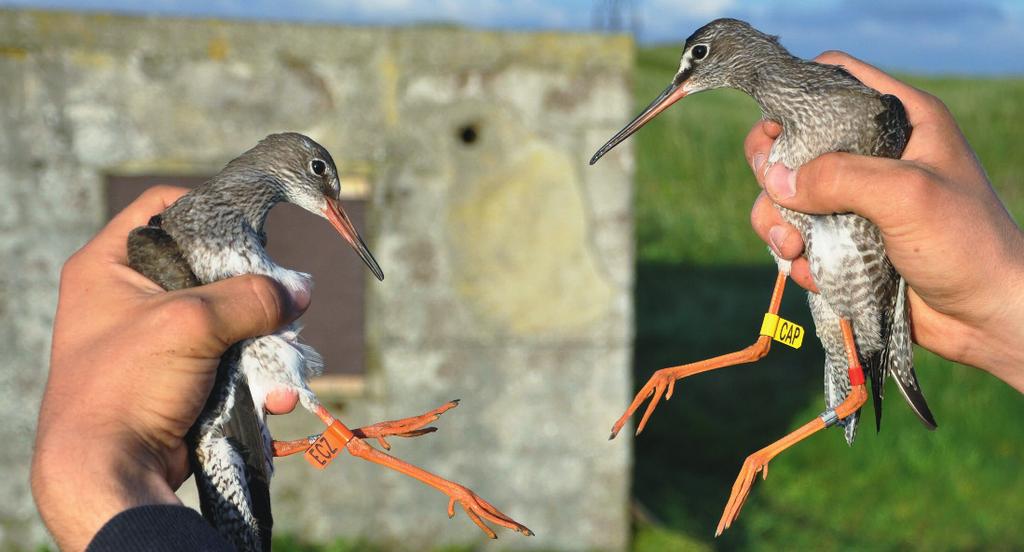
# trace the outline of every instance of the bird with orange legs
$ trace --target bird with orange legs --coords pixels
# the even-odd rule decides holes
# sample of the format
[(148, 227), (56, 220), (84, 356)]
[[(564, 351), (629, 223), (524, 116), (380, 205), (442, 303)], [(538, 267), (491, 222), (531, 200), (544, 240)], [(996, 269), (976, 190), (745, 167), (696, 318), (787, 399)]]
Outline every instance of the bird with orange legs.
[[(736, 520), (758, 473), (767, 478), (768, 463), (788, 447), (833, 424), (843, 427), (846, 441), (853, 444), (861, 410), (868, 397), (866, 382), (870, 380), (876, 423), (880, 425), (885, 378), (891, 376), (907, 403), (929, 429), (937, 427), (914, 372), (907, 285), (887, 257), (878, 227), (854, 213), (813, 216), (778, 207), (785, 219), (796, 227), (803, 238), (806, 258), (819, 293), (807, 293), (817, 333), (825, 351), (825, 412), (788, 435), (749, 456), (743, 464), (716, 531), (717, 537)], [(764, 118), (783, 127), (765, 163), (765, 171), (778, 162), (793, 170), (823, 154), (837, 151), (893, 158), (900, 158), (913, 130), (900, 100), (865, 86), (841, 67), (798, 59), (783, 48), (776, 37), (764, 34), (738, 19), (718, 19), (702, 27), (685, 40), (679, 68), (669, 85), (646, 109), (602, 147), (591, 159), (591, 164), (675, 102), (691, 94), (717, 88), (735, 88), (748, 94), (760, 105)], [(741, 350), (702, 361), (658, 370), (640, 391), (621, 418), (614, 424), (611, 435), (613, 439), (637, 410), (650, 399), (635, 433), (642, 432), (660, 400), (672, 398), (677, 380), (708, 371), (759, 360), (769, 352), (773, 338), (787, 343), (796, 333), (779, 334), (786, 323), (777, 316), (791, 263), (774, 255), (780, 269), (757, 342)]]
[[(298, 339), (299, 325), (293, 324), (270, 335), (248, 339), (231, 346), (221, 359), (212, 392), (186, 438), (204, 517), (238, 550), (270, 550), (273, 523), (269, 489), (274, 457), (304, 452), (308, 461), (321, 469), (342, 452), (392, 469), (423, 482), (448, 496), (448, 516), (453, 517), (457, 503), (490, 539), (497, 536), (485, 521), (531, 536), (532, 532), (468, 489), (372, 447), (364, 439), (376, 439), (384, 449), (389, 449), (388, 436), (415, 437), (435, 430), (427, 425), (458, 404), (455, 400), (419, 416), (351, 429), (326, 411), (309, 386), (309, 379), (322, 371), (320, 354)], [(340, 204), (341, 185), (338, 170), (328, 150), (308, 137), (294, 132), (270, 135), (226, 165), (221, 172), (180, 199), (128, 236), (128, 265), (168, 291), (192, 287), (243, 274), (257, 274), (271, 277), (293, 293), (309, 293), (311, 276), (279, 266), (267, 255), (264, 224), (271, 208), (282, 202), (292, 203), (327, 220), (351, 246), (379, 281), (384, 274)], [(294, 390), (301, 405), (328, 426), (323, 434), (293, 441), (273, 441), (266, 423), (264, 405), (267, 394), (274, 389)]]

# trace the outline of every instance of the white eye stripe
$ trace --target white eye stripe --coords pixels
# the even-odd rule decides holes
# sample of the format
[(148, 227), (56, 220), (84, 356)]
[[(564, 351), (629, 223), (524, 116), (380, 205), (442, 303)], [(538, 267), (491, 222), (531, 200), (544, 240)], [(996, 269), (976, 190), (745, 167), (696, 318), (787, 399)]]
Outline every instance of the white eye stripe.
[(684, 72), (690, 68), (692, 64), (692, 59), (691, 55), (689, 51), (686, 51), (680, 61), (680, 66), (678, 72), (680, 74)]

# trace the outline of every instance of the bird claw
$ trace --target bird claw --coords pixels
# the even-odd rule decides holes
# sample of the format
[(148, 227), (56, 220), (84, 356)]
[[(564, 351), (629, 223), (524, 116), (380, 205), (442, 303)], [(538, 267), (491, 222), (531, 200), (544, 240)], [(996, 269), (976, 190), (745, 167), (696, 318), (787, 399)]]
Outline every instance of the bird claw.
[(525, 526), (508, 517), (488, 502), (477, 495), (469, 489), (457, 484), (452, 484), (452, 488), (444, 490), (449, 497), (447, 512), (449, 519), (453, 518), (455, 514), (455, 505), (457, 501), (471, 520), (491, 539), (497, 539), (497, 534), (485, 523), (483, 519), (523, 534), (528, 537), (535, 534)]
[(353, 434), (357, 437), (366, 439), (373, 438), (386, 450), (391, 450), (391, 446), (385, 437), (404, 437), (408, 438), (420, 436), (437, 431), (437, 427), (422, 427), (436, 420), (447, 411), (458, 406), (460, 400), (452, 400), (440, 407), (418, 416), (397, 420), (385, 421), (365, 427), (353, 430)]
[(757, 475), (760, 471), (763, 480), (767, 479), (769, 458), (761, 451), (753, 454), (746, 459), (734, 484), (732, 491), (714, 536), (719, 537), (738, 517), (740, 511), (748, 498)]
[(647, 398), (653, 396), (636, 430), (635, 435), (639, 435), (645, 427), (651, 415), (664, 395), (666, 401), (670, 399), (674, 390), (675, 383), (679, 376), (674, 368), (665, 368), (655, 372), (644, 386), (636, 395), (631, 405), (614, 425), (611, 432), (610, 439), (614, 439), (628, 420), (639, 408)]

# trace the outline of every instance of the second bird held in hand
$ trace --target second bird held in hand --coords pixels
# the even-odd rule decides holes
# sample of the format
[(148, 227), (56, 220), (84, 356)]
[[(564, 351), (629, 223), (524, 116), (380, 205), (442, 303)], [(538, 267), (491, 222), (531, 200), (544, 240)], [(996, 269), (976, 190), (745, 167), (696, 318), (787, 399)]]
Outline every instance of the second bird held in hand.
[[(907, 403), (929, 429), (936, 426), (914, 372), (907, 285), (888, 259), (878, 227), (855, 214), (813, 216), (779, 208), (784, 218), (801, 232), (812, 275), (820, 293), (807, 295), (818, 336), (825, 350), (825, 412), (787, 436), (750, 455), (744, 463), (715, 534), (721, 534), (736, 519), (758, 472), (767, 475), (768, 462), (788, 447), (822, 429), (836, 424), (844, 428), (845, 440), (853, 444), (861, 408), (868, 398), (865, 380), (870, 380), (877, 425), (881, 421), (883, 389), (886, 376), (892, 376)], [(787, 52), (775, 38), (735, 19), (718, 19), (698, 29), (685, 42), (679, 68), (668, 87), (638, 116), (597, 151), (591, 164), (671, 105), (689, 94), (716, 88), (735, 88), (748, 94), (759, 104), (765, 118), (782, 125), (782, 133), (774, 143), (764, 169), (778, 162), (793, 170), (823, 154), (837, 151), (899, 159), (913, 130), (900, 100), (867, 87), (841, 67), (800, 59)], [(756, 361), (768, 353), (773, 335), (764, 330), (756, 343), (742, 350), (703, 361), (657, 370), (612, 429), (613, 438), (647, 398), (651, 400), (637, 428), (639, 435), (661, 398), (671, 398), (676, 380), (710, 370)], [(779, 272), (768, 308), (768, 320), (776, 319), (791, 263), (776, 256)]]

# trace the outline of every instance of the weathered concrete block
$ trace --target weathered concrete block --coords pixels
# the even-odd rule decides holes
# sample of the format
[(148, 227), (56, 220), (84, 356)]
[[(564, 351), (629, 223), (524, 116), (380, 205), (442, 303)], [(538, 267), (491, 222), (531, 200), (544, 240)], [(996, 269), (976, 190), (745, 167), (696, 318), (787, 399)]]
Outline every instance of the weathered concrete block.
[[(388, 278), (368, 286), (366, 393), (357, 397), (324, 397), (354, 425), (417, 414), (457, 397), (464, 403), (439, 421), (440, 432), (414, 441), (395, 440), (395, 454), (465, 484), (538, 532), (532, 539), (504, 533), (495, 547), (618, 551), (628, 543), (629, 439), (607, 442), (607, 428), (628, 400), (631, 349), (633, 258), (631, 160), (628, 153), (609, 158), (599, 171), (585, 166), (590, 152), (629, 115), (632, 44), (623, 37), (482, 32), (451, 28), (376, 29), (86, 15), (0, 10), (0, 196), (10, 199), (0, 206), (0, 355), (0, 391), (10, 414), (0, 430), (5, 477), (0, 485), (0, 548), (30, 547), (44, 539), (26, 484), (34, 420), (45, 375), (59, 264), (105, 222), (104, 179), (109, 174), (208, 174), (268, 133), (291, 129), (307, 133), (329, 148), (344, 171), (365, 175), (371, 186), (369, 240)], [(444, 498), (429, 488), (368, 463), (346, 458), (322, 473), (313, 473), (300, 458), (281, 459), (274, 485), (276, 530), (323, 540), (345, 535), (414, 550), (483, 539), (467, 519), (447, 520)], [(316, 419), (298, 412), (272, 420), (274, 431), (287, 438), (319, 430)]]

